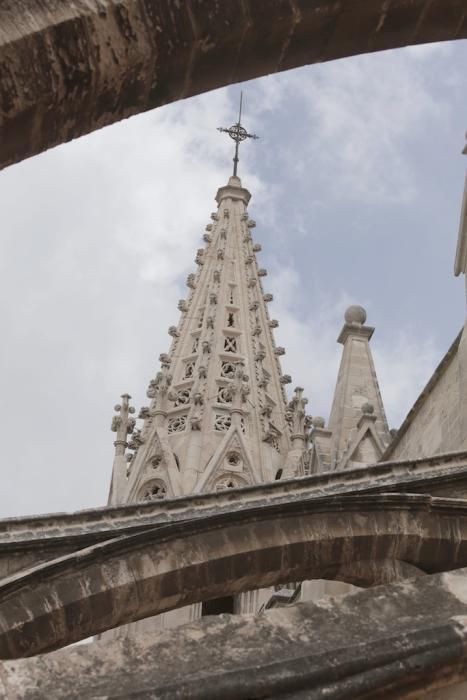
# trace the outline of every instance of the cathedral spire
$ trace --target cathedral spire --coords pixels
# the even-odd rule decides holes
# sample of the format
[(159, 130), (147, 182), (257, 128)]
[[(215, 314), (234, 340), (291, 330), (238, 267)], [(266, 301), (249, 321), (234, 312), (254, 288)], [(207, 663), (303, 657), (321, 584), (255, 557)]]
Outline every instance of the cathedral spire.
[[(198, 249), (195, 260), (198, 269), (187, 277), (188, 296), (177, 303), (180, 314), (178, 324), (169, 327), (170, 349), (160, 356), (161, 366), (148, 388), (149, 405), (142, 408), (138, 416), (144, 422), (128, 445), (132, 452), (129, 477), (121, 500), (132, 501), (173, 496), (271, 481), (283, 475), (296, 476), (304, 473), (309, 423), (305, 413), (306, 400), (300, 388), (291, 403), (287, 404), (284, 386), (292, 380), (281, 372), (279, 358), (286, 351), (275, 343), (272, 331), (279, 323), (269, 316), (268, 305), (273, 296), (262, 288), (267, 271), (258, 265), (257, 256), (262, 247), (253, 241), (252, 232), (256, 226), (247, 209), (251, 196), (235, 173), (216, 194), (217, 211), (213, 212), (203, 235), (204, 246)], [(239, 118), (235, 133), (242, 134)]]
[(242, 107), (243, 97), (243, 91), (240, 94), (240, 99), (239, 114), (237, 123), (228, 128), (218, 127), (218, 131), (226, 133), (235, 141), (235, 152), (233, 160), (234, 165), (233, 170), (233, 177), (237, 177), (238, 164), (239, 160), (239, 146), (241, 142), (249, 138), (254, 139), (259, 139), (257, 135), (248, 133), (245, 128), (241, 124)]

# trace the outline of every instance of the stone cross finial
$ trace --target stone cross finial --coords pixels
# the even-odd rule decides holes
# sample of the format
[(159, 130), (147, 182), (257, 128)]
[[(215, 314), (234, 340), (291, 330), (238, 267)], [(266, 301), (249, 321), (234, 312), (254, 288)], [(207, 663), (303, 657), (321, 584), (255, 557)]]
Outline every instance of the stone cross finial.
[(115, 451), (115, 455), (124, 455), (127, 444), (127, 435), (133, 432), (135, 425), (135, 419), (129, 416), (135, 412), (135, 408), (129, 405), (131, 397), (129, 394), (123, 394), (121, 404), (115, 405), (114, 409), (118, 415), (113, 416), (111, 427), (111, 430), (116, 433), (116, 440), (114, 441)]

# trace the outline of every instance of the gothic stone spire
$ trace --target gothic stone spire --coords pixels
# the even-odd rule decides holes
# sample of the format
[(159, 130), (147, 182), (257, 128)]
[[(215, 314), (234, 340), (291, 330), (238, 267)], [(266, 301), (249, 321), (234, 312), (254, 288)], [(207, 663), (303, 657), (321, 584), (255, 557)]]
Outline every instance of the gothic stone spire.
[(262, 248), (251, 239), (255, 224), (246, 211), (251, 195), (233, 175), (226, 185), (218, 190), (216, 197), (218, 208), (212, 215), (203, 237), (205, 245), (196, 254), (197, 271), (187, 276), (188, 295), (177, 304), (181, 313), (178, 325), (168, 328), (171, 344), (169, 351), (161, 355), (161, 368), (149, 385), (148, 394), (151, 404), (140, 411), (143, 427), (131, 445), (135, 448), (124, 500), (135, 501), (145, 498), (182, 495), (197, 491), (245, 485), (273, 480), (287, 462), (289, 475), (297, 475), (301, 470), (299, 455), (306, 449), (305, 402), (300, 391), (287, 411), (284, 385), (291, 380), (281, 372), (279, 358), (285, 351), (274, 343), (273, 330), (278, 322), (269, 318), (268, 303), (273, 297), (262, 289), (266, 271), (258, 266), (256, 255)]

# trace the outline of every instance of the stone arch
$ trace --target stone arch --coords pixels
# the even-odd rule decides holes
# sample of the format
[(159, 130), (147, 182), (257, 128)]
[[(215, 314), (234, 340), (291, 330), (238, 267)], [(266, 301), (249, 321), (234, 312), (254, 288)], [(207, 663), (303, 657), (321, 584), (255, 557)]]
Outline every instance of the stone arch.
[(166, 483), (161, 479), (157, 478), (145, 482), (141, 487), (136, 501), (155, 501), (165, 499), (168, 495), (168, 491)]
[(0, 12), (0, 63), (3, 68), (0, 75), (0, 168), (140, 112), (229, 84), (308, 64), (369, 52), (428, 42), (467, 38), (467, 24), (463, 4), (457, 0), (385, 0), (348, 0), (344, 4), (329, 0), (316, 0), (312, 3), (278, 2), (272, 7), (250, 0), (235, 2), (169, 3), (165, 0), (90, 0), (85, 3), (58, 3), (52, 0), (29, 1), (27, 13), (17, 0), (2, 0)]
[[(280, 504), (238, 508), (237, 504), (224, 514), (157, 527), (136, 534), (116, 538), (12, 576), (0, 586), (0, 658), (12, 658), (46, 652), (113, 627), (193, 603), (292, 581), (323, 578), (353, 582), (351, 568), (353, 562), (377, 559), (403, 562), (429, 573), (467, 566), (467, 507), (457, 502), (417, 495), (381, 495), (330, 497), (299, 501), (291, 499)], [(363, 569), (358, 574), (360, 584)]]
[(213, 482), (212, 486), (212, 490), (217, 491), (240, 488), (248, 486), (250, 484), (244, 478), (236, 474), (228, 473), (221, 473)]

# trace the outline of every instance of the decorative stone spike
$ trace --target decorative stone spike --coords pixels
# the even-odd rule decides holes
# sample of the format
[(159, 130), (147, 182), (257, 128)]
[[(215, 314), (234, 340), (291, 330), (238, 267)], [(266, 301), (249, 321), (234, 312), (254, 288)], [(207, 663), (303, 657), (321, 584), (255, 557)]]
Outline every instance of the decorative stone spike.
[(195, 279), (195, 275), (194, 273), (190, 273), (187, 277), (186, 283), (188, 287), (192, 288), (194, 289), (196, 285)]
[(250, 219), (247, 224), (248, 228), (250, 228), (251, 229), (256, 227), (256, 221)]
[(213, 226), (210, 222), (209, 224), (207, 224), (205, 228), (208, 232), (212, 231)]
[(176, 338), (180, 336), (178, 329), (174, 326), (170, 326), (168, 330), (168, 334), (174, 338)]
[(258, 276), (260, 277), (264, 277), (268, 274), (266, 269), (262, 268), (261, 267), (258, 271)]
[(264, 294), (263, 298), (266, 303), (274, 301), (273, 300), (273, 294), (271, 293), (268, 293)]
[(285, 354), (285, 348), (280, 346), (279, 346), (274, 349), (274, 354), (277, 356), (281, 356)]
[(280, 378), (280, 383), (284, 385), (289, 384), (292, 382), (292, 379), (290, 375), (286, 374)]
[(208, 244), (212, 241), (212, 236), (209, 234), (205, 233), (203, 236), (203, 240)]
[(268, 324), (270, 328), (276, 328), (279, 326), (279, 322), (275, 319), (273, 319), (269, 321)]
[(218, 213), (216, 212), (212, 212), (210, 216), (213, 221), (218, 221), (219, 219)]
[(252, 248), (252, 250), (256, 253), (261, 252), (262, 248), (261, 244), (257, 243), (255, 243)]
[(181, 299), (178, 303), (178, 309), (182, 312), (186, 312), (188, 309), (188, 304), (186, 300)]

